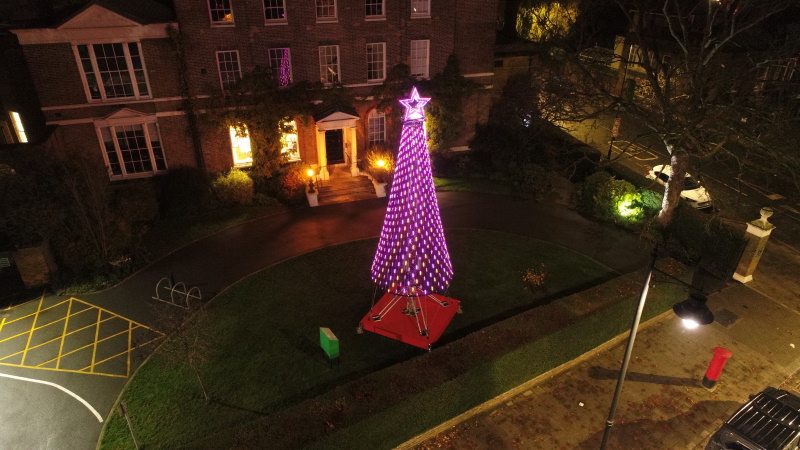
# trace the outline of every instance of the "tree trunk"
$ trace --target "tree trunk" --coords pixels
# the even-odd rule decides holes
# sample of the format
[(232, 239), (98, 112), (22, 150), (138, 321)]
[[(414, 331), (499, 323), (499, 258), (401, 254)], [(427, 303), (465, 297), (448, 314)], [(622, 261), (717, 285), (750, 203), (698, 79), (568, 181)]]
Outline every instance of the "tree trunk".
[(688, 162), (688, 153), (676, 151), (671, 144), (666, 144), (671, 156), (670, 161), (671, 174), (668, 181), (664, 187), (664, 192), (661, 209), (658, 216), (658, 220), (662, 227), (666, 228), (671, 224), (674, 211), (680, 200), (680, 194), (683, 188)]

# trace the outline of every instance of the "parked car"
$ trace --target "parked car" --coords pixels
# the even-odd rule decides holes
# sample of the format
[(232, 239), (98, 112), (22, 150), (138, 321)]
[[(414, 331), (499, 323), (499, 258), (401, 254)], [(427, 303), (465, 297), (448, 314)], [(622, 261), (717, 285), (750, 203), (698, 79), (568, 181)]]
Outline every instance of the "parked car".
[(800, 439), (800, 397), (783, 390), (769, 387), (755, 395), (751, 395), (750, 400), (734, 413), (711, 438), (705, 450), (797, 450)]
[[(686, 173), (681, 197), (688, 202), (693, 207), (699, 209), (712, 208), (712, 200), (710, 195), (704, 187), (693, 177), (688, 173)], [(668, 181), (671, 174), (671, 167), (668, 165), (656, 165), (647, 173), (646, 177), (654, 180), (664, 186)]]

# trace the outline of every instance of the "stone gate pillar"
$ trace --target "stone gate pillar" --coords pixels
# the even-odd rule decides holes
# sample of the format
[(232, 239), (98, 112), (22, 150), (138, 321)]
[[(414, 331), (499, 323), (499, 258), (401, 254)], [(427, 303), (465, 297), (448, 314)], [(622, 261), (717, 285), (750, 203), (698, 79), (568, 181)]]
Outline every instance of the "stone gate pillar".
[(767, 219), (774, 213), (773, 209), (769, 207), (765, 207), (760, 210), (761, 218), (748, 223), (745, 238), (747, 241), (745, 248), (733, 276), (734, 279), (743, 283), (747, 283), (753, 279), (753, 274), (759, 262), (768, 241), (771, 233), (775, 228), (774, 224), (769, 223)]

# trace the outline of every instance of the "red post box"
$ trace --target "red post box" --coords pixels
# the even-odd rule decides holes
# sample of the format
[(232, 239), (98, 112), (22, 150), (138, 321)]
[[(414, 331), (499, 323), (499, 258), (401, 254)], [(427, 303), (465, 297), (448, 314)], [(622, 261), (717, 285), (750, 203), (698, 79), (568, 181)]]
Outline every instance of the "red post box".
[(714, 388), (718, 379), (721, 374), (728, 359), (731, 358), (732, 354), (729, 350), (723, 347), (716, 347), (713, 349), (714, 354), (706, 373), (702, 381), (702, 386), (710, 390)]

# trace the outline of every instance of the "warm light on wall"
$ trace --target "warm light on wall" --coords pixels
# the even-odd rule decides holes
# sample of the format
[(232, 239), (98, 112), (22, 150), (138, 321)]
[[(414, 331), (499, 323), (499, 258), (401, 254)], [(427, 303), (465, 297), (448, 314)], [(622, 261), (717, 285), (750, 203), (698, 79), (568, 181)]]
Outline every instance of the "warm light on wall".
[(17, 136), (19, 143), (27, 143), (28, 141), (27, 137), (20, 115), (16, 112), (12, 111), (10, 114)]
[(301, 159), (299, 151), (297, 126), (293, 120), (287, 120), (281, 123), (281, 128), (283, 131), (281, 135), (281, 153), (285, 158), (287, 162), (300, 161)]
[(252, 155), (251, 142), (249, 137), (249, 133), (246, 127), (242, 128), (238, 132), (236, 127), (229, 127), (234, 166), (239, 167), (249, 166), (252, 165)]

